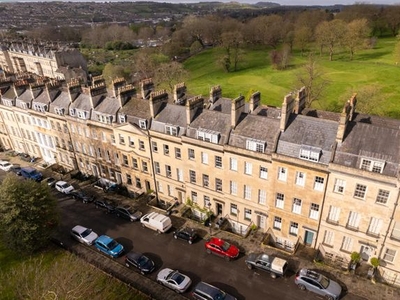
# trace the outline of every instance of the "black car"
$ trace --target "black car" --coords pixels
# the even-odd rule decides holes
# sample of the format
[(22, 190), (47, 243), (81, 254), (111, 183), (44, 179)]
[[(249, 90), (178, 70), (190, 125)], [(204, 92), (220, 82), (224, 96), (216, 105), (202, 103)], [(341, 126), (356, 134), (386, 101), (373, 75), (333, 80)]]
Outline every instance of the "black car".
[(132, 222), (134, 221), (138, 221), (141, 217), (142, 216), (142, 212), (139, 211), (131, 208), (130, 206), (119, 206), (115, 208), (114, 212), (117, 216), (128, 220)]
[(83, 203), (87, 203), (92, 202), (96, 199), (95, 198), (93, 195), (90, 195), (81, 190), (74, 190), (69, 193), (73, 199), (82, 201)]
[(117, 207), (117, 203), (111, 200), (107, 199), (99, 199), (94, 201), (94, 204), (96, 208), (100, 208), (105, 209), (107, 213), (113, 213), (116, 207)]
[(13, 165), (9, 170), (9, 171), (14, 173), (19, 176), (21, 176), (21, 167), (18, 165)]
[(125, 265), (128, 267), (133, 267), (137, 269), (142, 275), (150, 273), (155, 270), (155, 265), (153, 261), (144, 255), (143, 254), (132, 251), (126, 255), (125, 260)]
[(184, 228), (179, 229), (173, 233), (173, 237), (176, 239), (181, 239), (186, 241), (190, 244), (191, 244), (196, 240), (198, 236), (196, 231), (194, 229), (187, 227), (182, 227)]
[(56, 182), (56, 179), (52, 177), (48, 177), (46, 180), (46, 184), (50, 187), (54, 187)]

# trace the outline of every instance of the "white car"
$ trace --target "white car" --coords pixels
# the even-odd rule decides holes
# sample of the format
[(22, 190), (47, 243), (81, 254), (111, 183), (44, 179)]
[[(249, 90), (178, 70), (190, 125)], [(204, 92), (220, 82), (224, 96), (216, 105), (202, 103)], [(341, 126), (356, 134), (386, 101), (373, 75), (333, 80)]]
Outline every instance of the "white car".
[(157, 276), (157, 282), (173, 290), (178, 293), (182, 293), (186, 291), (192, 283), (191, 279), (187, 276), (181, 273), (177, 270), (173, 270), (169, 268), (165, 268), (160, 271)]
[(71, 193), (74, 189), (74, 187), (68, 183), (64, 181), (57, 181), (55, 185), (55, 187), (58, 191), (62, 193), (67, 194)]
[(4, 171), (9, 171), (12, 166), (13, 168), (13, 165), (7, 161), (0, 161), (0, 169)]
[(78, 241), (79, 242), (88, 245), (92, 245), (94, 242), (98, 237), (98, 235), (90, 229), (80, 225), (78, 225), (73, 228), (72, 229), (70, 233), (72, 237)]

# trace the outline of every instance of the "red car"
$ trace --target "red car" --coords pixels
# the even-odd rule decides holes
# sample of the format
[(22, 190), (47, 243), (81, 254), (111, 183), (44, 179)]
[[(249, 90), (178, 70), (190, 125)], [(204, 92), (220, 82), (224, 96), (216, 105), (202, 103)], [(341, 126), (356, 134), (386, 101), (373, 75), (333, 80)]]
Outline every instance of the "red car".
[(220, 256), (224, 257), (227, 260), (229, 260), (237, 258), (239, 254), (239, 249), (235, 246), (223, 240), (218, 238), (212, 237), (205, 244), (206, 252), (209, 254), (213, 253)]

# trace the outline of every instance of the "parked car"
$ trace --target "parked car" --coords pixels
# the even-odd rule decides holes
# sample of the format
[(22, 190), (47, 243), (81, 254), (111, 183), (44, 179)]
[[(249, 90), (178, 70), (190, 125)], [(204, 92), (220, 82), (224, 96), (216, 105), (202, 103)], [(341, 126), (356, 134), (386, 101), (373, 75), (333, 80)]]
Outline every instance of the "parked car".
[(145, 215), (141, 217), (140, 221), (143, 227), (146, 227), (156, 231), (159, 233), (164, 233), (168, 231), (172, 226), (172, 222), (170, 218), (170, 217), (164, 215), (159, 213), (153, 212), (150, 213)]
[(73, 199), (82, 201), (82, 202), (86, 204), (86, 203), (93, 202), (95, 198), (95, 196), (94, 195), (90, 195), (85, 192), (82, 190), (73, 190), (68, 194), (71, 195)]
[(19, 156), (21, 160), (28, 162), (30, 162), (34, 161), (34, 158), (32, 157), (28, 154), (24, 153), (20, 153)]
[(18, 165), (13, 165), (9, 170), (9, 171), (14, 173), (19, 176), (21, 176), (21, 170), (22, 168)]
[(98, 237), (98, 235), (90, 229), (80, 225), (76, 225), (78, 226), (73, 227), (70, 233), (71, 237), (72, 237), (79, 242), (88, 245), (92, 245), (94, 242)]
[(71, 193), (74, 189), (74, 187), (68, 183), (64, 181), (57, 181), (55, 185), (55, 187), (58, 191), (62, 193), (67, 194)]
[(229, 243), (228, 242), (221, 239), (220, 238), (212, 237), (205, 243), (206, 252), (209, 254), (215, 254), (225, 258), (227, 260), (236, 259), (239, 255), (239, 250), (236, 246)]
[(188, 289), (192, 282), (190, 278), (187, 276), (181, 273), (177, 270), (174, 270), (169, 268), (165, 268), (160, 271), (157, 276), (157, 282), (179, 293), (183, 293), (184, 292)]
[(236, 300), (236, 298), (231, 295), (212, 285), (205, 282), (199, 282), (195, 287), (192, 293), (193, 298), (199, 300), (221, 299), (228, 300)]
[(94, 243), (94, 246), (100, 251), (107, 255), (108, 255), (113, 258), (119, 257), (123, 252), (124, 251), (124, 247), (116, 241), (110, 237), (106, 235), (100, 235), (102, 236), (98, 237)]
[(0, 169), (4, 171), (9, 171), (12, 166), (13, 168), (13, 166), (10, 162), (6, 161), (0, 161)]
[(268, 272), (272, 278), (280, 277), (284, 276), (287, 271), (288, 267), (288, 263), (286, 260), (270, 255), (263, 253), (250, 253), (246, 259), (245, 262), (248, 268), (251, 269), (256, 268)]
[(341, 286), (336, 282), (321, 274), (316, 271), (304, 268), (299, 270), (296, 274), (295, 279), (295, 284), (302, 290), (308, 290), (324, 297), (328, 300), (336, 300), (340, 299), (340, 296), (342, 292)]
[(128, 267), (133, 267), (137, 269), (142, 275), (150, 273), (155, 270), (155, 265), (153, 261), (151, 259), (144, 255), (140, 253), (132, 251), (131, 251), (126, 255), (125, 260), (125, 265)]
[(48, 177), (46, 180), (46, 184), (51, 187), (54, 187), (56, 182), (56, 181), (57, 180), (52, 177)]
[(141, 211), (133, 209), (128, 205), (126, 206), (119, 206), (114, 209), (114, 213), (119, 217), (126, 219), (132, 222), (135, 221), (139, 220), (143, 214), (142, 213)]
[(22, 167), (20, 173), (21, 171), (21, 176), (25, 178), (25, 179), (29, 179), (34, 180), (38, 182), (42, 181), (43, 177), (42, 173), (41, 173), (34, 168), (32, 167)]
[(173, 233), (173, 237), (176, 239), (181, 239), (186, 241), (190, 244), (191, 244), (196, 240), (198, 236), (196, 231), (192, 228), (188, 227), (183, 227), (177, 230)]
[(105, 209), (107, 213), (113, 213), (117, 204), (116, 202), (108, 199), (99, 199), (94, 201), (95, 208), (100, 208)]

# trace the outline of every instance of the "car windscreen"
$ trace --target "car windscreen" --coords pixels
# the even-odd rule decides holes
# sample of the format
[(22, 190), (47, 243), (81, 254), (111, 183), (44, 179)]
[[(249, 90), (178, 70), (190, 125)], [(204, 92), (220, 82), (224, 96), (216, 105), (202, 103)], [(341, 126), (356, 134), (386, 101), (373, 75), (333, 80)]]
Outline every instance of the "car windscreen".
[(92, 231), (91, 229), (87, 229), (80, 235), (83, 237), (85, 237), (89, 235)]
[(109, 249), (113, 249), (119, 244), (114, 240), (113, 240), (109, 242), (107, 246)]
[(327, 277), (323, 276), (321, 276), (320, 283), (323, 287), (324, 289), (328, 289), (327, 288), (329, 285), (330, 281)]
[(228, 251), (229, 247), (230, 249), (230, 244), (228, 242), (224, 242), (222, 246), (223, 251), (226, 251), (224, 252)]
[(185, 277), (181, 274), (177, 272), (173, 272), (175, 273), (172, 273), (170, 278), (172, 279), (178, 284), (182, 283), (184, 281)]

